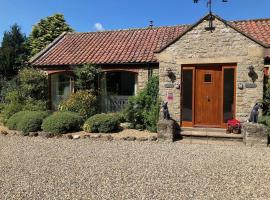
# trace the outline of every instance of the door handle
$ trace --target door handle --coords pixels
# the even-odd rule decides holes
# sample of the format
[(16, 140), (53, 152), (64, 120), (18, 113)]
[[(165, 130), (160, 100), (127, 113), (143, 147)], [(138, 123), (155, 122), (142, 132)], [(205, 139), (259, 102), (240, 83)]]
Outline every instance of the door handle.
[(207, 101), (210, 102), (210, 100), (209, 96), (206, 96)]

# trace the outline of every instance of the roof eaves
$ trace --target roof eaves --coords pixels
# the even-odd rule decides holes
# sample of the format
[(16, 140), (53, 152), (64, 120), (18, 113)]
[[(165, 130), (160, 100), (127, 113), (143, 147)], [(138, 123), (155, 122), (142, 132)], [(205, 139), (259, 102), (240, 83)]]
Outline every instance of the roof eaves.
[(61, 40), (68, 32), (64, 32), (60, 35), (53, 41), (42, 50), (31, 58), (29, 61), (29, 63), (33, 63), (47, 52)]

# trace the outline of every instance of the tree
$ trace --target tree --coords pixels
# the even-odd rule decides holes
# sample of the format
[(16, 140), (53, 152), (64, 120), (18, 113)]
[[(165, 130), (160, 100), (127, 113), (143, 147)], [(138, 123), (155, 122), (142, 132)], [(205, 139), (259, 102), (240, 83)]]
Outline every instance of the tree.
[(97, 88), (95, 86), (97, 79), (99, 72), (100, 74), (100, 70), (97, 66), (89, 64), (85, 64), (80, 67), (75, 68), (74, 72), (76, 77), (75, 85), (76, 89), (81, 90), (96, 90)]
[(60, 14), (56, 14), (51, 16), (50, 16), (40, 20), (40, 22), (34, 26), (33, 27), (32, 31), (29, 36), (28, 42), (29, 48), (31, 52), (31, 56), (33, 56), (38, 53), (48, 45), (60, 35), (64, 32), (72, 32), (73, 30), (66, 22), (64, 18), (64, 15)]
[(21, 69), (25, 62), (27, 58), (28, 52), (26, 46), (26, 38), (24, 34), (22, 34), (21, 29), (17, 24), (14, 24), (10, 29), (9, 31), (4, 32), (3, 40), (2, 41), (0, 51), (0, 69), (1, 79), (10, 79), (15, 76), (18, 72), (19, 69)]

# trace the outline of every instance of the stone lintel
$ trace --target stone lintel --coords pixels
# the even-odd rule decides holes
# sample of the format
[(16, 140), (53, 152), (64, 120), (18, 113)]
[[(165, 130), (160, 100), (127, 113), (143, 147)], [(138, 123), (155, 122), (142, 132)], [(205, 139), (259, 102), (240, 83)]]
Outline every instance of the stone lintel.
[(217, 64), (230, 63), (235, 63), (242, 62), (243, 59), (246, 59), (246, 57), (242, 57), (240, 56), (238, 57), (224, 57), (206, 58), (194, 58), (178, 59), (176, 60), (176, 64), (206, 64), (213, 63)]

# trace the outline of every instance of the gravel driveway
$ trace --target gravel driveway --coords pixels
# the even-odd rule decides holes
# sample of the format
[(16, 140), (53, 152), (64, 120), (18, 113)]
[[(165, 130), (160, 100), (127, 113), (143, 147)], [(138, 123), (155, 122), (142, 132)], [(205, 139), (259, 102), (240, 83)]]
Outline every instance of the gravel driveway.
[(16, 136), (0, 136), (0, 199), (91, 199), (95, 200), (104, 199), (112, 200), (128, 199), (162, 199), (167, 200), (172, 199), (183, 200), (188, 199), (192, 200), (229, 199), (261, 199), (265, 200), (270, 199), (270, 149), (264, 148), (259, 149), (234, 146), (202, 145), (177, 143), (114, 141), (110, 142), (100, 141), (91, 141), (90, 139), (78, 140), (31, 138)]

